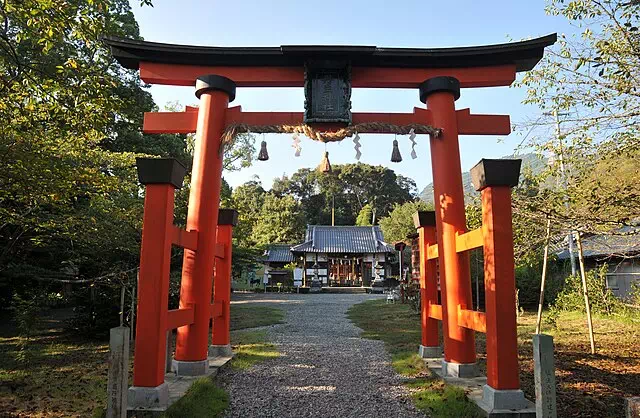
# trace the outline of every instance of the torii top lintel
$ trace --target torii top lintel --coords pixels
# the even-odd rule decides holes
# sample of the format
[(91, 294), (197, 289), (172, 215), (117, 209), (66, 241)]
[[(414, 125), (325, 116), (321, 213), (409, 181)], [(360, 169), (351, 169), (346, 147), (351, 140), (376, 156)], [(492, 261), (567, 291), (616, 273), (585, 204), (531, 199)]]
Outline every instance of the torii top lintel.
[(310, 61), (319, 62), (341, 61), (350, 64), (351, 87), (398, 88), (415, 88), (426, 79), (439, 76), (450, 76), (459, 79), (461, 87), (484, 87), (510, 85), (514, 81), (516, 72), (531, 70), (543, 56), (544, 48), (553, 44), (558, 39), (555, 33), (546, 36), (525, 41), (481, 46), (425, 49), (419, 48), (380, 48), (372, 46), (322, 46), (310, 45), (270, 47), (212, 47), (177, 45), (107, 37), (105, 41), (120, 64), (129, 69), (139, 69), (141, 77), (146, 83), (173, 85), (194, 85), (197, 77), (206, 74), (218, 74), (232, 79), (238, 87), (303, 87), (305, 67)]

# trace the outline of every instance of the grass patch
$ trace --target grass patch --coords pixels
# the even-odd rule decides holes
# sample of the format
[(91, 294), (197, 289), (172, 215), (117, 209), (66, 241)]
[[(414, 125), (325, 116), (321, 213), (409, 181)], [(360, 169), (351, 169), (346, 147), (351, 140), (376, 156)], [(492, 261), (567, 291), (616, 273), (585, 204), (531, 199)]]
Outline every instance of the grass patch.
[(284, 313), (281, 309), (273, 307), (250, 304), (233, 304), (232, 302), (230, 309), (230, 329), (233, 330), (245, 329), (284, 323)]
[[(640, 396), (640, 325), (636, 315), (594, 315), (593, 319), (596, 347), (596, 354), (591, 356), (585, 312), (560, 312), (555, 328), (543, 321), (542, 331), (554, 337), (558, 416), (567, 416), (583, 418), (595, 416), (624, 418), (624, 398)], [(363, 330), (362, 337), (381, 340), (392, 355), (394, 369), (404, 376), (416, 376), (417, 387), (411, 388), (417, 406), (436, 416), (467, 416), (458, 412), (446, 415), (447, 410), (456, 411), (457, 405), (456, 396), (430, 381), (422, 379), (423, 375), (414, 365), (415, 353), (420, 342), (420, 320), (418, 315), (412, 312), (408, 305), (387, 304), (380, 299), (353, 306), (348, 315)], [(533, 364), (532, 335), (535, 331), (536, 312), (526, 312), (518, 318), (518, 345), (521, 387), (528, 399), (535, 399)], [(476, 344), (478, 356), (478, 365), (482, 373), (486, 373), (486, 342), (484, 333), (476, 333)], [(440, 415), (438, 407), (430, 404), (437, 395), (446, 406), (444, 415)]]
[(454, 418), (463, 417), (472, 418), (481, 416), (477, 407), (472, 402), (468, 401), (463, 390), (458, 387), (447, 385), (439, 378), (432, 378), (430, 379), (419, 379), (406, 385), (412, 392), (411, 396), (417, 408), (428, 413), (433, 417)]
[(400, 375), (412, 377), (428, 372), (423, 362), (417, 354), (417, 349), (420, 342), (421, 335), (419, 315), (412, 311), (408, 304), (388, 304), (383, 300), (371, 300), (352, 306), (346, 314), (356, 325), (364, 330), (362, 337), (370, 339), (381, 340), (385, 343), (385, 347), (392, 356), (392, 366)]
[(231, 363), (231, 367), (235, 369), (246, 369), (256, 364), (269, 359), (278, 357), (279, 353), (275, 345), (268, 342), (266, 332), (262, 331), (243, 331), (231, 333), (231, 337), (233, 348), (235, 355)]
[(388, 304), (383, 300), (371, 300), (352, 306), (348, 312), (348, 317), (359, 327), (363, 329), (362, 337), (372, 339), (381, 340), (385, 343), (385, 347), (392, 357), (392, 365), (395, 371), (401, 375), (416, 378), (411, 382), (406, 384), (416, 407), (434, 417), (475, 417), (479, 416), (476, 406), (466, 398), (464, 391), (458, 387), (448, 386), (440, 379), (432, 377), (423, 360), (417, 355), (417, 350), (421, 340), (420, 317), (408, 304)]
[[(0, 319), (3, 325), (0, 329), (0, 411), (2, 416), (90, 417), (93, 411), (106, 406), (106, 384), (108, 368), (108, 344), (74, 337), (64, 333), (63, 322), (67, 313), (52, 312), (55, 317), (48, 321), (39, 320), (40, 326), (28, 344), (26, 352), (20, 353), (20, 337), (16, 336), (8, 318)], [(19, 361), (25, 357), (28, 362)]]
[[(26, 353), (20, 353), (20, 339), (7, 316), (0, 317), (0, 392), (0, 416), (91, 417), (94, 411), (97, 417), (105, 410), (109, 352), (108, 341), (97, 341), (80, 338), (67, 334), (64, 329), (64, 321), (68, 319), (71, 310), (53, 310), (45, 317), (39, 318), (39, 327), (29, 343)], [(266, 343), (266, 333), (232, 332), (232, 343), (236, 344), (238, 355), (234, 367), (249, 367), (258, 362), (278, 355), (274, 345)], [(231, 305), (231, 329), (241, 329), (283, 323), (284, 312), (277, 308), (248, 303)], [(21, 362), (20, 358), (26, 358), (29, 363)], [(130, 375), (134, 368), (130, 363)]]
[(228, 407), (229, 401), (228, 394), (222, 389), (216, 386), (210, 378), (202, 378), (195, 381), (183, 397), (168, 408), (164, 415), (166, 418), (177, 418), (186, 417), (205, 418), (221, 416), (224, 410)]

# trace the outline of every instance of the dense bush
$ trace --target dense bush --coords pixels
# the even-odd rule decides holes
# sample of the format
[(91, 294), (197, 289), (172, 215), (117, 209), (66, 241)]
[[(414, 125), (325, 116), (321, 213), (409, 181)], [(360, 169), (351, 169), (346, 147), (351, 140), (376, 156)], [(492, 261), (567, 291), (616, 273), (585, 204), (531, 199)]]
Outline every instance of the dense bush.
[[(607, 266), (603, 265), (598, 269), (590, 270), (586, 274), (587, 289), (590, 303), (591, 311), (599, 314), (610, 315), (624, 309), (624, 305), (620, 300), (616, 298), (606, 286), (606, 280)], [(578, 311), (585, 312), (585, 305), (582, 282), (580, 275), (567, 277), (563, 287), (560, 291), (553, 306), (553, 308), (563, 311)]]
[[(519, 306), (528, 307), (536, 306), (539, 302), (540, 288), (542, 272), (542, 261), (533, 265), (528, 264), (517, 266), (515, 272), (516, 282), (516, 286), (518, 290)], [(560, 267), (555, 262), (548, 262), (545, 284), (545, 304), (550, 305), (554, 302), (562, 286), (560, 270)]]
[[(119, 326), (120, 303), (121, 287), (109, 284), (95, 284), (74, 291), (72, 298), (73, 310), (73, 316), (68, 323), (69, 330), (85, 337), (101, 339), (108, 338), (110, 328)], [(125, 299), (125, 311), (130, 304), (130, 299)]]

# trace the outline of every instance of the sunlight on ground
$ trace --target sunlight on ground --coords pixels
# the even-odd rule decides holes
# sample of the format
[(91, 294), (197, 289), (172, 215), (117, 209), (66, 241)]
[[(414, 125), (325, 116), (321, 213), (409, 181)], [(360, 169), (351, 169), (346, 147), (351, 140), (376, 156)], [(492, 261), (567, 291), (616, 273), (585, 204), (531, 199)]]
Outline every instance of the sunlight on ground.
[(290, 390), (302, 392), (335, 392), (336, 388), (336, 386), (284, 386), (283, 389), (288, 390)]

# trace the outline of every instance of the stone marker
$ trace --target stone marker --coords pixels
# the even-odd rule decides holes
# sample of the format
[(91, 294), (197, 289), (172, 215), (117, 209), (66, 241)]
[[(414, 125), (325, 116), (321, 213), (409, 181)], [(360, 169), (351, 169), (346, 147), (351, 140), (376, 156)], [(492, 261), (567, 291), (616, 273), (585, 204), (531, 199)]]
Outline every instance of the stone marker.
[(631, 397), (633, 398), (629, 398), (625, 399), (626, 409), (626, 418), (640, 418), (640, 397)]
[(128, 327), (121, 326), (110, 329), (110, 348), (108, 380), (107, 418), (127, 418), (127, 401), (128, 379), (129, 357), (129, 340), (130, 332)]
[(533, 339), (534, 367), (535, 390), (536, 398), (536, 418), (557, 418), (556, 401), (556, 390), (555, 377), (553, 337), (545, 334), (534, 334)]

